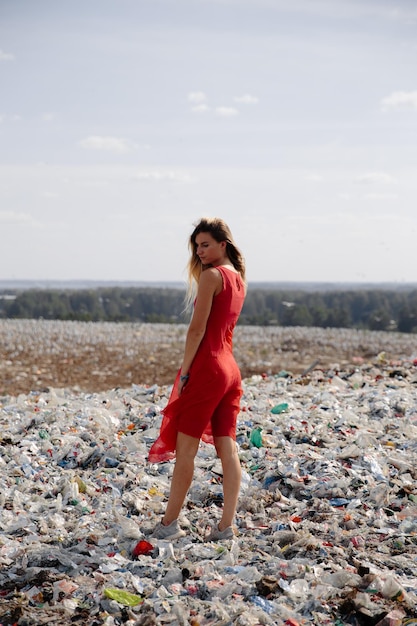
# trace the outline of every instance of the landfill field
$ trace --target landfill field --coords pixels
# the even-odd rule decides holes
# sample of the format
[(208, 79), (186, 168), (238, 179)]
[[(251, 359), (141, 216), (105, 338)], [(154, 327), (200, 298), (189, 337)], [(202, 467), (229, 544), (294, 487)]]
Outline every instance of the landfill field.
[[(96, 392), (118, 387), (127, 387), (133, 384), (171, 384), (181, 362), (187, 327), (183, 325), (127, 323), (92, 323), (38, 320), (0, 320), (0, 395), (22, 393), (51, 387)], [(244, 379), (255, 374), (275, 374), (284, 369), (296, 374), (301, 374), (311, 368), (350, 368), (373, 359), (383, 351), (389, 361), (417, 358), (417, 335), (353, 330), (294, 327), (272, 327), (238, 326), (235, 331), (234, 351)]]
[(243, 374), (243, 396), (237, 438), (243, 474), (234, 538), (218, 543), (207, 541), (210, 526), (219, 519), (222, 501), (221, 468), (212, 447), (202, 443), (196, 460), (195, 477), (179, 522), (187, 535), (173, 541), (154, 541), (149, 535), (163, 513), (174, 463), (147, 464), (147, 453), (156, 436), (181, 357), (186, 328), (181, 326), (13, 320), (0, 320), (0, 625), (78, 624), (82, 626), (233, 625), (324, 625), (417, 626), (417, 336), (392, 333), (327, 329), (237, 327), (235, 337), (235, 353)]

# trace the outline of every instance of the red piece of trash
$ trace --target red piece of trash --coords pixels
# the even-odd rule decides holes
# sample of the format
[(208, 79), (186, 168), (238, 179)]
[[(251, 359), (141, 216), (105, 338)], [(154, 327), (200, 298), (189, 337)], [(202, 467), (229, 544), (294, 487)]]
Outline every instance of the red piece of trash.
[(154, 546), (146, 540), (142, 540), (138, 542), (138, 543), (135, 547), (132, 552), (133, 556), (145, 555), (148, 554), (154, 550)]

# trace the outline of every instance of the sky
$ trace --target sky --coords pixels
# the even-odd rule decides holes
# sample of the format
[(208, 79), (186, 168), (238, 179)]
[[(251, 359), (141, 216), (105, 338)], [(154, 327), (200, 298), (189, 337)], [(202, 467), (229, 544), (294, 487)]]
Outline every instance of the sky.
[(226, 220), (246, 260), (249, 282), (307, 282), (400, 283), (417, 282), (415, 255), (417, 227), (417, 3), (411, 0), (38, 0), (0, 0), (0, 280), (185, 281), (189, 234), (202, 216), (219, 216)]

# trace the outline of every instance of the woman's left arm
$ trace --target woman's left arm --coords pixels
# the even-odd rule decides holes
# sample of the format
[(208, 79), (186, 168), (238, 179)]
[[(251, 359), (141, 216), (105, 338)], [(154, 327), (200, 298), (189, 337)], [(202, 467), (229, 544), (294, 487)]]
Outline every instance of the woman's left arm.
[[(187, 333), (183, 360), (181, 368), (181, 376), (187, 376), (192, 363), (206, 330), (207, 322), (211, 309), (214, 295), (222, 285), (222, 278), (220, 272), (214, 268), (209, 268), (202, 273), (199, 282), (195, 305), (193, 315)], [(179, 390), (181, 391), (187, 379), (185, 379), (179, 383)]]

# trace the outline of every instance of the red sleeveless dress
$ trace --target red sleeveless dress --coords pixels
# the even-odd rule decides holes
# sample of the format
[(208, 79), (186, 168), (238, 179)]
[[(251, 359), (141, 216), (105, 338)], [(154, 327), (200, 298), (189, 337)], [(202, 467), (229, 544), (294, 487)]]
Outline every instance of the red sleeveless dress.
[(240, 275), (229, 268), (218, 266), (223, 282), (223, 290), (214, 297), (205, 332), (189, 371), (189, 379), (180, 396), (177, 391), (180, 372), (179, 370), (167, 405), (163, 411), (163, 418), (158, 439), (153, 443), (149, 452), (148, 461), (152, 463), (167, 461), (175, 457), (177, 433), (181, 432), (192, 437), (199, 438), (208, 443), (214, 444), (213, 437), (226, 436), (236, 439), (236, 426), (242, 392), (240, 371), (232, 352), (233, 332), (242, 308), (245, 296), (245, 285)]

